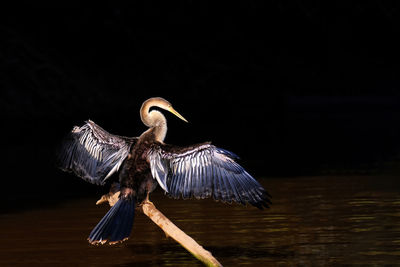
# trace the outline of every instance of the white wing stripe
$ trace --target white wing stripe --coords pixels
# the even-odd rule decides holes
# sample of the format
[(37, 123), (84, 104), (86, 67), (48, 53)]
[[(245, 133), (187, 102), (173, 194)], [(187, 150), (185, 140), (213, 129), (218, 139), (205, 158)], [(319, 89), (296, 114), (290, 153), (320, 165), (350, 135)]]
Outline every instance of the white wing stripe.
[(110, 134), (92, 121), (88, 120), (83, 126), (79, 127), (75, 126), (72, 130), (68, 140), (66, 140), (59, 157), (61, 168), (68, 171), (72, 171), (78, 176), (93, 183), (99, 184), (103, 184), (105, 180), (118, 170), (126, 157), (132, 144), (136, 142), (137, 138), (123, 137)]
[(238, 164), (234, 159), (238, 158), (236, 155), (223, 149), (217, 148), (210, 144), (205, 144), (181, 149), (161, 144), (155, 144), (149, 154), (150, 167), (154, 178), (158, 181), (161, 187), (171, 196), (177, 198), (181, 196), (185, 199), (190, 197), (201, 198), (212, 196), (217, 200), (221, 200), (225, 202), (230, 202), (235, 201), (243, 204), (248, 203), (260, 208), (267, 207), (269, 202), (268, 195), (261, 185)]

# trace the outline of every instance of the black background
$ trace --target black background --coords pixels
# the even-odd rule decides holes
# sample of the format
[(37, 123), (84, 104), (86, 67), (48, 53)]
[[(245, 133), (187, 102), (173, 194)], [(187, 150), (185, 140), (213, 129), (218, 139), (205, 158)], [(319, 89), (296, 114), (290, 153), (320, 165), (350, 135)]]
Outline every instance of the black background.
[(93, 8), (76, 6), (52, 7), (22, 6), (12, 9), (2, 9), (0, 29), (0, 108), (2, 119), (3, 190), (8, 202), (7, 209), (25, 206), (29, 203), (49, 203), (49, 196), (55, 202), (63, 198), (101, 190), (55, 168), (54, 162), (57, 146), (72, 127), (90, 118), (110, 132), (121, 135), (138, 136), (146, 129), (139, 119), (139, 109), (143, 101), (152, 96), (163, 96), (191, 123), (187, 124), (167, 113), (169, 130), (165, 142), (180, 145), (210, 141), (239, 155), (245, 168), (257, 177), (339, 174), (377, 174), (395, 171), (399, 147), (400, 113), (399, 6), (379, 1), (322, 4), (318, 2), (283, 1), (267, 1), (217, 4), (200, 1), (183, 1), (179, 3), (146, 1), (126, 6), (116, 4)]

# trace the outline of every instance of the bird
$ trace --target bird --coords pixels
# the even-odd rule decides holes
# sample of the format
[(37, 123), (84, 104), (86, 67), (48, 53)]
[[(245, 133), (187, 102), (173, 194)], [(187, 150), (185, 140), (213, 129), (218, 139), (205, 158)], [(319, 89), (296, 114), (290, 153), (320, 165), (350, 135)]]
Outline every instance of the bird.
[(108, 179), (114, 174), (118, 174), (120, 194), (118, 200), (94, 228), (89, 235), (88, 240), (91, 244), (114, 244), (127, 240), (132, 230), (136, 206), (149, 202), (149, 195), (159, 185), (168, 197), (187, 199), (193, 198), (200, 199), (212, 197), (217, 201), (229, 203), (236, 202), (244, 205), (249, 204), (261, 209), (268, 208), (271, 203), (271, 197), (259, 182), (244, 169), (237, 161), (239, 157), (234, 153), (207, 142), (186, 146), (178, 146), (164, 143), (167, 131), (167, 121), (161, 110), (169, 111), (183, 121), (189, 122), (172, 107), (171, 103), (160, 97), (153, 97), (144, 101), (140, 109), (140, 119), (149, 128), (138, 137), (128, 137), (111, 134), (89, 119), (80, 127), (74, 126), (63, 142), (59, 154), (59, 167), (64, 171), (70, 172), (87, 181), (99, 185), (105, 185)]

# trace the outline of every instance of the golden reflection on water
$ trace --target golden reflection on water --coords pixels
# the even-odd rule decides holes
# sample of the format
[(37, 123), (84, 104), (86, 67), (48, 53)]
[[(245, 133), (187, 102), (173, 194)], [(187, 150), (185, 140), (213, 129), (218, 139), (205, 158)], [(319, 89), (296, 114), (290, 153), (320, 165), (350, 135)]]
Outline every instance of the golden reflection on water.
[[(152, 196), (152, 200), (161, 211), (179, 227), (212, 252), (219, 261), (226, 266), (246, 265), (251, 266), (282, 266), (305, 265), (324, 266), (343, 264), (368, 265), (400, 264), (400, 183), (397, 177), (329, 177), (268, 178), (261, 181), (273, 196), (273, 204), (269, 210), (260, 211), (254, 208), (231, 204), (218, 203), (211, 200), (174, 200), (166, 197), (158, 190)], [(144, 215), (137, 213), (131, 238), (127, 242), (114, 246), (91, 246), (86, 242), (87, 235), (109, 208), (95, 206), (96, 197), (92, 198), (68, 202), (54, 208), (32, 210), (13, 214), (4, 214), (0, 216), (0, 262), (0, 266), (31, 265), (71, 266), (76, 265), (128, 266), (132, 264), (150, 266), (202, 266), (195, 259), (174, 241), (169, 239)]]

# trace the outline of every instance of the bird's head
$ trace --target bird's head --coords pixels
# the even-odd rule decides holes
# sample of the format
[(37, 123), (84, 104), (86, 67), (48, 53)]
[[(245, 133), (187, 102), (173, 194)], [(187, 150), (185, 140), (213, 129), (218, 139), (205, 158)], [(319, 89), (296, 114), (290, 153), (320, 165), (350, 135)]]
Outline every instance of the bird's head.
[(166, 110), (170, 112), (182, 120), (186, 122), (188, 122), (186, 119), (173, 108), (171, 103), (163, 98), (159, 97), (154, 97), (147, 100), (143, 103), (143, 106), (148, 105), (149, 105), (149, 107), (153, 106), (158, 107), (162, 109)]

